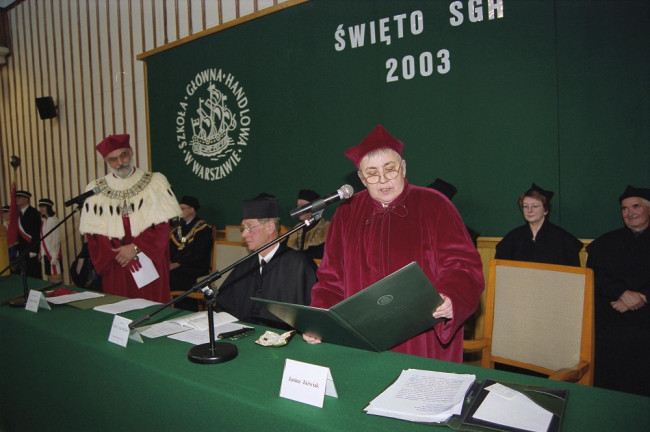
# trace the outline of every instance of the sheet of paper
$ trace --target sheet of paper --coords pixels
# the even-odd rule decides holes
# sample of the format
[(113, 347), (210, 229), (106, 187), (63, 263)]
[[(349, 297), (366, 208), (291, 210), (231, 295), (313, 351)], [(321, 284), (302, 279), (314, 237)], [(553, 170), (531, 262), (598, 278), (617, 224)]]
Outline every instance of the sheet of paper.
[[(196, 345), (208, 343), (210, 342), (209, 331), (208, 329), (203, 330), (193, 329), (169, 335), (169, 338)], [(227, 323), (225, 324), (215, 325), (215, 337), (220, 333), (237, 330), (248, 326), (236, 323)]]
[(146, 255), (142, 252), (137, 254), (138, 260), (142, 267), (136, 271), (131, 273), (138, 288), (142, 288), (160, 277), (151, 259)]
[(152, 325), (141, 327), (139, 331), (141, 335), (150, 338), (155, 338), (169, 335), (181, 332), (188, 331), (189, 328), (176, 323), (173, 323), (169, 321), (158, 323)]
[[(208, 326), (207, 311), (202, 311), (159, 323), (140, 328), (140, 332), (144, 337), (153, 338), (171, 335), (177, 333), (195, 329), (202, 330), (207, 330)], [(237, 318), (225, 312), (213, 313), (215, 327), (219, 325), (237, 321)]]
[(509, 392), (497, 386), (494, 391), (490, 391), (474, 414), (474, 418), (510, 427), (537, 432), (546, 432), (552, 419), (552, 413), (541, 407), (523, 394), (512, 389), (508, 388)]
[(454, 414), (460, 414), (465, 396), (467, 392), (475, 380), (475, 375), (447, 373), (432, 371), (410, 369), (402, 372), (396, 382), (375, 398), (365, 410), (368, 414), (377, 415), (417, 422), (442, 422), (447, 420)]
[(76, 301), (84, 300), (94, 298), (102, 297), (105, 295), (100, 293), (95, 292), (85, 291), (86, 292), (81, 292), (73, 294), (63, 295), (55, 297), (46, 297), (46, 299), (49, 303), (56, 304), (64, 304)]
[[(192, 329), (207, 330), (209, 326), (207, 311), (201, 311), (170, 320), (170, 322), (179, 324)], [(213, 316), (214, 326), (237, 321), (237, 318), (226, 312), (213, 312)]]
[(153, 305), (157, 305), (161, 303), (159, 303), (148, 300), (142, 299), (128, 299), (119, 302), (105, 305), (97, 306), (93, 308), (93, 310), (113, 314), (117, 314), (127, 312), (129, 311), (142, 309)]

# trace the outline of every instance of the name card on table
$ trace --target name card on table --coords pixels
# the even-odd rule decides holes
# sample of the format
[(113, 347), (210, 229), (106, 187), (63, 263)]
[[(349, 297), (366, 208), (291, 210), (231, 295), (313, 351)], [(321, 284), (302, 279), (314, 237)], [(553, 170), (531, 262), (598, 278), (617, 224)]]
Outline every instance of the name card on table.
[(322, 408), (325, 395), (338, 398), (331, 373), (329, 368), (288, 359), (286, 359), (280, 392), (280, 397), (282, 397)]
[(47, 309), (48, 310), (52, 310), (49, 304), (45, 298), (42, 292), (33, 290), (30, 290), (25, 306), (25, 309), (32, 312), (37, 313), (39, 308)]
[(138, 342), (143, 343), (140, 333), (134, 329), (132, 330), (127, 326), (133, 321), (115, 314), (108, 340), (113, 343), (126, 347), (129, 339), (132, 339)]

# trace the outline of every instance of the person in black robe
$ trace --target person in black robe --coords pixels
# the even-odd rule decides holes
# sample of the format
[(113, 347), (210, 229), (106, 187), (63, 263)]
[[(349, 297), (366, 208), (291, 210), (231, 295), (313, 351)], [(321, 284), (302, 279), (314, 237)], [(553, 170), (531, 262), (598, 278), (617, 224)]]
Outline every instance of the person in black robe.
[(595, 298), (595, 356), (594, 385), (611, 389), (650, 396), (650, 308), (646, 306), (650, 295), (650, 231), (648, 227), (650, 223), (650, 189), (643, 189), (629, 186), (619, 198), (625, 227), (607, 233), (596, 239), (587, 247), (588, 257), (587, 266), (594, 270), (595, 282), (594, 290)]
[(42, 279), (41, 263), (38, 259), (41, 221), (40, 212), (30, 205), (31, 193), (23, 190), (18, 190), (16, 193), (16, 203), (19, 208), (20, 215), (19, 218), (19, 256), (23, 256), (28, 255), (25, 262), (22, 264), (26, 270), (26, 276)]
[[(310, 258), (322, 260), (324, 253), (325, 242), (330, 221), (320, 218), (316, 223), (306, 226), (289, 236), (286, 244), (292, 249), (305, 251)], [(319, 198), (319, 194), (312, 190), (304, 189), (299, 191), (297, 202), (297, 207), (301, 207)], [(310, 212), (299, 215), (300, 222), (294, 226), (294, 228), (304, 221), (311, 217), (313, 213)]]
[[(439, 178), (436, 178), (433, 183), (429, 184), (427, 187), (438, 191), (442, 193), (451, 201), (457, 192), (457, 188), (453, 185)], [(475, 247), (477, 246), (477, 241), (480, 233), (471, 227), (465, 224), (465, 227)]]
[(497, 244), (495, 258), (502, 259), (574, 266), (580, 266), (580, 259), (579, 254), (583, 246), (582, 242), (562, 228), (549, 222), (547, 218), (550, 211), (553, 192), (542, 189), (533, 183), (530, 189), (520, 196), (518, 203), (520, 208), (527, 223), (511, 231)]
[[(178, 225), (170, 230), (170, 290), (186, 291), (194, 285), (199, 277), (208, 275), (210, 271), (213, 243), (211, 226), (197, 216), (200, 204), (197, 198), (190, 196), (183, 196), (180, 202), (180, 207), (182, 211), (182, 217)], [(180, 302), (179, 307), (184, 308), (196, 309), (196, 303), (185, 299)]]
[[(281, 329), (290, 329), (288, 325), (267, 310), (262, 304), (252, 301), (251, 297), (261, 298), (296, 304), (309, 305), (311, 300), (311, 288), (316, 282), (316, 264), (304, 252), (291, 249), (284, 244), (276, 243), (236, 267), (226, 278), (217, 295), (217, 310), (227, 312), (247, 323), (264, 325)], [(273, 196), (262, 194), (251, 200), (243, 201), (242, 235), (247, 244), (249, 250), (254, 251), (267, 244), (279, 236), (280, 224), (278, 200)]]

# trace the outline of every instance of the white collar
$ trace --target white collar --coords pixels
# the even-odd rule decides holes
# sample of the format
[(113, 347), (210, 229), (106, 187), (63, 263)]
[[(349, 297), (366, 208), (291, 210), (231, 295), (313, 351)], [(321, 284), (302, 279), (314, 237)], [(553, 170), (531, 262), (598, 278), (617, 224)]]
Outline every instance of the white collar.
[(263, 260), (267, 263), (272, 259), (274, 255), (277, 251), (279, 247), (279, 243), (276, 243), (272, 250), (264, 257), (261, 256), (261, 254), (258, 254), (259, 262), (261, 266)]

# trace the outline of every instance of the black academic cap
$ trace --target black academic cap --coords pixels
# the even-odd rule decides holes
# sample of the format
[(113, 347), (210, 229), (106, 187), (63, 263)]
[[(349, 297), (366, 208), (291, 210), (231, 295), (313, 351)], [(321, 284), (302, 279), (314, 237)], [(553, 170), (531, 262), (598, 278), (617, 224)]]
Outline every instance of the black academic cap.
[(639, 197), (650, 201), (650, 189), (644, 188), (638, 188), (628, 185), (626, 189), (623, 194), (619, 196), (619, 203), (625, 199), (631, 197)]
[(200, 205), (198, 199), (192, 196), (188, 196), (187, 195), (183, 196), (180, 202), (180, 204), (184, 204), (193, 208), (197, 211), (200, 209)]
[(255, 219), (280, 218), (278, 199), (274, 196), (264, 193), (263, 193), (252, 199), (242, 201), (242, 219)]
[(552, 198), (554, 194), (554, 192), (542, 189), (534, 183), (533, 183), (531, 187), (526, 193), (527, 194), (528, 194), (533, 191), (537, 192), (548, 199), (549, 202)]
[(311, 202), (321, 197), (319, 195), (317, 192), (307, 189), (303, 189), (299, 191), (298, 198), (306, 201)]
[(427, 186), (430, 188), (436, 190), (442, 193), (451, 201), (453, 197), (457, 192), (457, 188), (451, 184), (437, 177), (434, 182)]

